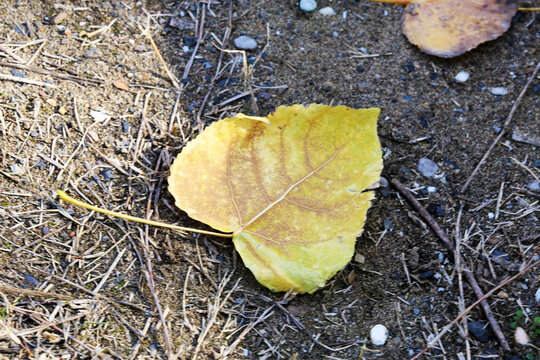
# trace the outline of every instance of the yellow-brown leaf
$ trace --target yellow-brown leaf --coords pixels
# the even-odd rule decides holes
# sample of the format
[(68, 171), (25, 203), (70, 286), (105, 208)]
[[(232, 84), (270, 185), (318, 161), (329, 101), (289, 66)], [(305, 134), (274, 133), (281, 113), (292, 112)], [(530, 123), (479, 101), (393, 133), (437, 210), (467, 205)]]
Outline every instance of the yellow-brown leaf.
[(194, 218), (224, 232), (233, 232), (233, 241), (245, 264), (262, 284), (274, 291), (314, 292), (349, 262), (353, 254), (356, 237), (361, 234), (366, 214), (374, 194), (364, 190), (379, 180), (382, 162), (376, 124), (380, 110), (376, 108), (356, 110), (343, 106), (332, 107), (320, 105), (281, 107), (267, 117), (268, 123), (244, 117), (221, 120), (208, 127), (193, 141), (188, 143), (172, 165), (168, 188), (175, 198), (177, 206)]
[(418, 3), (412, 3), (406, 7), (403, 13), (401, 23), (402, 30), (412, 44), (419, 46), (421, 50), (429, 54), (444, 57), (453, 57), (458, 56), (476, 47), (483, 42), (495, 39), (505, 32), (510, 26), (512, 18), (517, 10), (517, 3), (513, 0), (437, 0)]

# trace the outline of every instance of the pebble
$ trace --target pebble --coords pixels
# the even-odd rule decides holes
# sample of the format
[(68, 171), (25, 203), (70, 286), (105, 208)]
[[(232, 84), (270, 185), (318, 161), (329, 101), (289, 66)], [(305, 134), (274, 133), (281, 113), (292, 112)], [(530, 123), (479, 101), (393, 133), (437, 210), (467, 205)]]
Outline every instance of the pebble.
[(238, 49), (245, 50), (252, 50), (256, 48), (257, 46), (257, 42), (252, 38), (248, 36), (244, 35), (243, 35), (234, 39), (234, 44)]
[(490, 92), (494, 95), (505, 95), (509, 92), (508, 91), (506, 88), (500, 87), (492, 87), (494, 88), (490, 88)]
[(433, 161), (429, 159), (425, 158), (420, 158), (418, 162), (418, 171), (423, 175), (428, 178), (430, 178), (434, 176), (439, 170), (439, 168), (437, 164)]
[(331, 7), (324, 7), (319, 10), (319, 13), (324, 16), (332, 16), (336, 14), (335, 10)]
[(56, 28), (58, 32), (60, 35), (64, 35), (66, 31), (66, 27), (63, 25), (57, 25)]
[(526, 331), (521, 327), (517, 327), (515, 330), (514, 335), (515, 342), (521, 345), (527, 345), (530, 341), (530, 339)]
[(419, 274), (418, 277), (420, 280), (424, 280), (429, 278), (433, 276), (434, 275), (434, 271), (433, 270), (429, 270), (425, 272)]
[(114, 179), (114, 175), (111, 169), (104, 169), (106, 170), (102, 170), (100, 173), (103, 177), (103, 178), (107, 180), (112, 179)]
[(16, 77), (25, 78), (26, 76), (27, 75), (23, 72), (15, 70), (11, 70), (12, 75)]
[(356, 253), (354, 257), (354, 261), (360, 264), (364, 264), (365, 262), (365, 256), (359, 253)]
[(468, 72), (464, 71), (460, 71), (455, 77), (455, 80), (459, 82), (466, 82), (469, 78), (470, 74)]
[(306, 12), (310, 12), (314, 11), (317, 7), (317, 2), (314, 0), (301, 0), (299, 6), (301, 10)]
[(24, 281), (29, 285), (34, 286), (34, 287), (39, 285), (39, 281), (33, 276), (29, 274), (25, 274), (24, 277)]
[(125, 120), (122, 120), (121, 123), (122, 130), (124, 133), (128, 133), (129, 131), (130, 125), (129, 121)]
[(385, 326), (381, 324), (378, 324), (371, 328), (370, 333), (370, 339), (373, 344), (377, 346), (381, 346), (385, 344), (388, 337), (388, 330)]
[(197, 43), (197, 37), (193, 36), (186, 36), (183, 38), (184, 44), (190, 47), (194, 47)]
[(157, 344), (153, 343), (148, 346), (148, 349), (151, 357), (156, 357), (158, 352)]
[(35, 166), (41, 170), (45, 170), (47, 167), (47, 165), (45, 163), (41, 158), (38, 163)]
[(539, 287), (536, 292), (535, 295), (535, 299), (537, 303), (540, 303), (540, 287)]
[(487, 324), (483, 322), (475, 321), (473, 321), (468, 323), (468, 328), (469, 332), (473, 335), (474, 338), (481, 342), (485, 343), (489, 341), (489, 329)]
[(265, 100), (269, 100), (271, 97), (271, 95), (269, 93), (265, 92), (259, 92), (257, 95), (257, 99), (265, 101)]
[(385, 188), (389, 186), (389, 182), (388, 181), (385, 177), (381, 177), (379, 181), (379, 183), (380, 187), (381, 187)]
[(143, 45), (135, 45), (133, 48), (134, 51), (139, 52), (143, 52), (147, 51), (146, 47)]
[(538, 180), (532, 180), (528, 183), (527, 187), (530, 191), (539, 192), (540, 192), (540, 184)]
[(92, 48), (84, 51), (84, 55), (87, 57), (91, 57), (95, 56), (97, 52), (97, 48)]
[(60, 106), (58, 110), (58, 113), (62, 115), (65, 115), (67, 112), (68, 111), (64, 108), (66, 107)]

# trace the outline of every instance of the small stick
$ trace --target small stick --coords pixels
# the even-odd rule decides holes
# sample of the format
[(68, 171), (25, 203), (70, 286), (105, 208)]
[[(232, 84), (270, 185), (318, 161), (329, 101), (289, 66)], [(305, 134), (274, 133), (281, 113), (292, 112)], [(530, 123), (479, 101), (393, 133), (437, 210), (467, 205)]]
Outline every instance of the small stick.
[(192, 232), (221, 237), (229, 238), (233, 237), (233, 234), (221, 233), (214, 232), (191, 228), (174, 225), (151, 220), (136, 217), (120, 213), (97, 207), (73, 198), (68, 195), (63, 191), (59, 190), (58, 193), (61, 199), (65, 201), (74, 205), (115, 217), (130, 221), (133, 221), (149, 225), (167, 228), (181, 231)]
[(144, 35), (149, 41), (158, 58), (166, 72), (173, 85), (176, 89), (180, 89), (177, 78), (174, 75), (170, 70), (162, 57), (160, 52), (151, 35), (150, 30), (150, 20), (148, 17), (147, 25), (145, 29), (139, 26), (139, 28), (141, 31), (142, 35)]
[(488, 149), (484, 155), (467, 180), (461, 191), (462, 194), (467, 190), (471, 182), (478, 172), (480, 168), (485, 162), (494, 148), (506, 132), (516, 110), (531, 83), (540, 69), (540, 61), (539, 61), (519, 95), (511, 109), (511, 110), (499, 134)]
[[(410, 192), (407, 188), (396, 179), (395, 178), (390, 181), (398, 190), (420, 214), (428, 224), (449, 251), (452, 256), (455, 254), (455, 247), (446, 234), (440, 226), (414, 196)], [(510, 351), (510, 347), (498, 323), (495, 318), (488, 302), (484, 300), (482, 301), (478, 301), (475, 303), (480, 303), (485, 314), (493, 330), (505, 350)], [(472, 272), (463, 265), (461, 268), (478, 299), (483, 299), (484, 296)]]
[(74, 300), (74, 298), (70, 296), (61, 294), (46, 292), (27, 289), (18, 288), (10, 286), (4, 285), (0, 285), (0, 292), (9, 293), (15, 295), (25, 295), (46, 298), (55, 298), (61, 300)]
[[(71, 75), (65, 74), (51, 70), (44, 69), (27, 65), (10, 63), (8, 62), (0, 61), (0, 66), (4, 66), (37, 73), (45, 75), (49, 75), (55, 77), (65, 80), (69, 80), (94, 85), (98, 85), (103, 83), (103, 81), (98, 79), (90, 78), (83, 78), (75, 75)], [(65, 71), (69, 71), (66, 68)]]
[(33, 80), (14, 76), (4, 74), (0, 74), (0, 80), (8, 80), (10, 81), (23, 83), (44, 87), (57, 88), (57, 85), (52, 84)]

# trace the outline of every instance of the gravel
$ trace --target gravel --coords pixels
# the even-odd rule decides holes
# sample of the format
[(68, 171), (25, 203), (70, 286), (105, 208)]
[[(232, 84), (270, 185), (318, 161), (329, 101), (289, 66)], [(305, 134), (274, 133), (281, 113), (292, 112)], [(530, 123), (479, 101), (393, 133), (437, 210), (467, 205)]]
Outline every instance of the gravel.
[(332, 16), (336, 14), (335, 10), (331, 7), (324, 7), (319, 10), (319, 13), (324, 16)]
[(455, 80), (459, 82), (466, 82), (469, 78), (470, 74), (468, 72), (464, 71), (460, 71), (455, 77)]
[(243, 35), (234, 39), (234, 44), (238, 49), (245, 50), (254, 50), (258, 45), (255, 39), (245, 35)]
[(377, 346), (381, 346), (385, 344), (388, 338), (388, 330), (385, 326), (381, 324), (376, 324), (370, 331), (370, 339), (373, 344)]
[(473, 321), (468, 323), (468, 329), (475, 339), (479, 341), (484, 343), (488, 342), (490, 337), (489, 330), (487, 323), (477, 321)]
[(433, 161), (427, 158), (420, 158), (418, 162), (418, 171), (423, 175), (428, 178), (430, 178), (434, 176), (439, 170), (439, 168), (437, 164)]
[(299, 6), (302, 11), (308, 12), (312, 12), (317, 8), (317, 4), (315, 0), (301, 0)]
[(492, 87), (494, 88), (490, 88), (490, 92), (494, 95), (505, 95), (509, 92), (508, 91), (506, 88), (502, 87)]
[(527, 187), (530, 191), (539, 192), (540, 192), (540, 184), (538, 180), (532, 180), (528, 183)]
[(29, 274), (25, 274), (24, 277), (24, 281), (29, 285), (35, 287), (39, 285), (39, 281), (33, 276)]

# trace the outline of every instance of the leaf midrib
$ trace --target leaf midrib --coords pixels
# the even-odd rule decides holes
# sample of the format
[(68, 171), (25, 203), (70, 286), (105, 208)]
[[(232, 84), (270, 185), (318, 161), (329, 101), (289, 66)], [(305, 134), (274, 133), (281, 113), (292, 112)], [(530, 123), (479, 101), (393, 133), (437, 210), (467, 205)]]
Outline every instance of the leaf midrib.
[(275, 206), (286, 198), (286, 197), (294, 188), (302, 183), (312, 176), (324, 167), (329, 163), (334, 160), (341, 148), (338, 148), (332, 155), (332, 156), (321, 164), (316, 168), (311, 171), (299, 180), (293, 184), (279, 197), (274, 201), (268, 205), (260, 212), (245, 224), (241, 226), (237, 231), (233, 231), (233, 236), (235, 236), (242, 231)]

